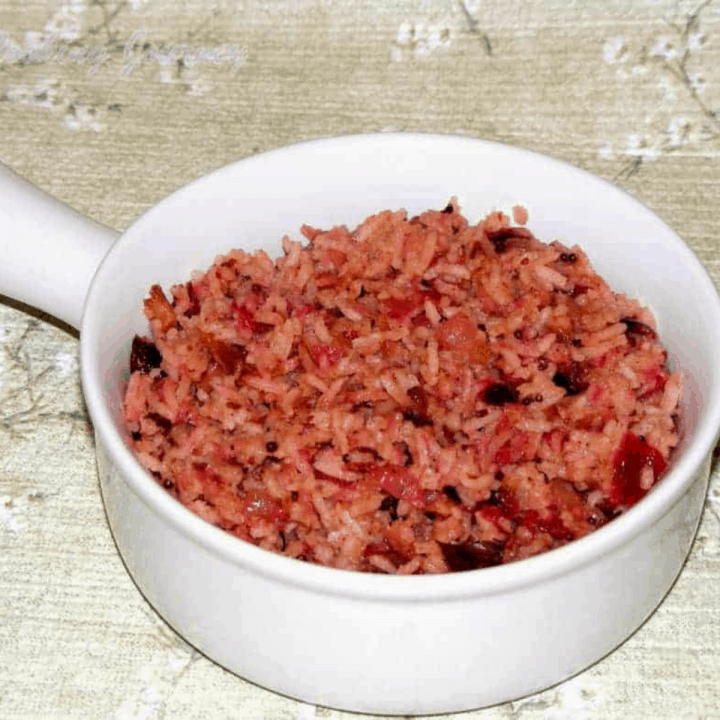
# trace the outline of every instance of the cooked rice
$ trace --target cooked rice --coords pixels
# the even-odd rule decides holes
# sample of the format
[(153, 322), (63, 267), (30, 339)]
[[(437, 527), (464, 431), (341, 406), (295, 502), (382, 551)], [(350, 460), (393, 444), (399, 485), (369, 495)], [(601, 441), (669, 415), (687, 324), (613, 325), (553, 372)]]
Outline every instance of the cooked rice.
[[(370, 217), (355, 230), (302, 228), (307, 244), (284, 238), (284, 254), (275, 262), (264, 252), (231, 251), (205, 273), (171, 289), (171, 300), (155, 285), (144, 305), (153, 337), (135, 339), (124, 411), (132, 447), (140, 461), (173, 496), (203, 518), (244, 540), (274, 552), (333, 567), (384, 573), (438, 573), (497, 565), (545, 552), (594, 531), (637, 502), (659, 478), (677, 441), (675, 415), (682, 390), (681, 375), (668, 373), (666, 352), (658, 339), (652, 314), (633, 300), (611, 291), (579, 248), (541, 241), (498, 211), (471, 226), (454, 203), (409, 219), (404, 211), (384, 211)], [(527, 222), (527, 212), (514, 208), (514, 222)]]

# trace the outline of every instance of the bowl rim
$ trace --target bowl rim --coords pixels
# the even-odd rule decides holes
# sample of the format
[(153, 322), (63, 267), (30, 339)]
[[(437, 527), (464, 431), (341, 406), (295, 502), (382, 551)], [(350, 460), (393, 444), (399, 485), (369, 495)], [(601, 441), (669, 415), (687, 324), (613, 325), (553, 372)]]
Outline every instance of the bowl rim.
[[(247, 543), (199, 518), (164, 491), (141, 466), (123, 440), (104, 401), (97, 357), (92, 349), (97, 345), (100, 328), (95, 299), (102, 290), (104, 273), (110, 271), (115, 250), (171, 198), (190, 192), (209, 178), (234, 171), (241, 165), (249, 170), (269, 157), (285, 156), (289, 159), (317, 148), (344, 151), (357, 145), (437, 144), (525, 156), (580, 176), (632, 201), (639, 211), (648, 214), (667, 228), (694, 273), (693, 281), (702, 283), (712, 305), (703, 311), (720, 322), (720, 299), (709, 274), (691, 248), (651, 210), (625, 190), (578, 167), (537, 152), (497, 142), (450, 134), (386, 132), (331, 137), (299, 142), (236, 161), (210, 173), (177, 190), (134, 221), (106, 255), (92, 281), (84, 309), (81, 337), (81, 371), (85, 396), (100, 447), (105, 448), (131, 490), (159, 517), (186, 537), (234, 565), (277, 582), (323, 593), (372, 601), (416, 602), (505, 593), (570, 572), (620, 549), (659, 520), (678, 502), (708, 459), (720, 433), (720, 377), (715, 378), (691, 441), (670, 472), (637, 505), (601, 528), (562, 547), (532, 557), (504, 565), (443, 575), (393, 576), (329, 568), (282, 556)], [(720, 366), (720, 335), (716, 333), (712, 339), (715, 355)]]

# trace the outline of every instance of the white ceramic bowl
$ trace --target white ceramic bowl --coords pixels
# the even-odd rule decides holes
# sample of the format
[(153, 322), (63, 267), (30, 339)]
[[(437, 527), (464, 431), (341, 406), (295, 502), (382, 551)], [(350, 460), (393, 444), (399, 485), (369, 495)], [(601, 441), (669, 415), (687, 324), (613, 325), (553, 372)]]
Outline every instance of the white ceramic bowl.
[[(188, 641), (219, 664), (260, 685), (311, 703), (369, 713), (432, 714), (487, 706), (536, 692), (583, 670), (623, 642), (656, 608), (677, 576), (690, 549), (706, 493), (710, 458), (720, 425), (720, 302), (710, 279), (690, 249), (649, 210), (617, 188), (582, 171), (543, 156), (498, 144), (448, 136), (384, 134), (315, 141), (252, 157), (218, 171), (182, 189), (142, 216), (110, 250), (92, 280), (83, 315), (81, 358), (84, 391), (96, 432), (100, 481), (109, 524), (128, 570), (146, 599)], [(643, 300), (655, 313), (672, 362), (685, 374), (685, 394), (681, 408), (681, 442), (665, 478), (631, 511), (587, 537), (543, 555), (508, 565), (443, 576), (391, 577), (328, 569), (270, 554), (211, 527), (178, 504), (143, 471), (123, 442), (121, 408), (132, 336), (146, 331), (140, 303), (151, 283), (173, 284), (233, 247), (262, 247), (277, 255), (283, 233), (297, 234), (302, 223), (325, 227), (342, 222), (352, 226), (379, 209), (405, 207), (410, 213), (443, 206), (455, 195), (471, 220), (520, 202), (530, 213), (529, 227), (542, 239), (581, 244), (612, 288)], [(0, 272), (0, 290), (78, 324), (85, 287), (114, 235), (73, 215), (4, 172), (0, 176), (0, 228), (7, 267)], [(46, 279), (30, 284), (22, 263), (30, 263)]]

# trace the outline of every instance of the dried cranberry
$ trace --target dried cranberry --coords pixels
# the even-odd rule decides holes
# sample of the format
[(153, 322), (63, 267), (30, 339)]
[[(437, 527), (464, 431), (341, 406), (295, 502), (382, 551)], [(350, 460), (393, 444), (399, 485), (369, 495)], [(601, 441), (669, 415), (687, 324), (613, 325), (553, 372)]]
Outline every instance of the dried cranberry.
[(462, 501), (456, 487), (450, 485), (446, 485), (442, 490), (444, 495), (453, 502), (460, 505)]
[(488, 239), (492, 244), (497, 254), (502, 254), (507, 250), (509, 241), (516, 239), (519, 240), (527, 240), (533, 237), (529, 230), (523, 228), (513, 227), (507, 227), (492, 231), (486, 231), (486, 235)]
[(557, 372), (553, 376), (552, 380), (555, 385), (565, 390), (567, 394), (572, 396), (577, 395), (585, 391), (589, 386), (586, 369), (578, 363), (572, 362), (573, 363), (559, 367)]
[(647, 490), (641, 486), (641, 479), (642, 471), (648, 467), (652, 469), (654, 482), (667, 469), (667, 463), (659, 451), (647, 442), (642, 442), (633, 432), (626, 432), (616, 452), (614, 460), (613, 489), (609, 499), (615, 506), (632, 506), (646, 494)]
[(502, 543), (479, 541), (459, 544), (439, 543), (444, 559), (450, 571), (455, 572), (466, 571), (494, 566), (502, 564), (504, 547)]
[(423, 413), (427, 413), (428, 403), (428, 399), (427, 394), (423, 387), (419, 385), (408, 388), (407, 394), (409, 398), (419, 411)]
[(402, 412), (403, 419), (412, 423), (416, 427), (432, 426), (433, 424), (432, 420), (425, 414), (411, 410), (407, 410)]
[(380, 509), (381, 511), (388, 512), (392, 521), (397, 520), (398, 516), (397, 511), (398, 503), (398, 499), (392, 496), (388, 495), (381, 500)]
[(161, 415), (157, 413), (152, 412), (148, 414), (148, 418), (152, 420), (160, 429), (166, 432), (172, 428), (172, 422), (168, 419)]
[(519, 394), (517, 390), (511, 386), (503, 383), (494, 383), (485, 389), (482, 396), (485, 403), (494, 406), (501, 406), (507, 403), (517, 403), (519, 399)]
[(130, 368), (131, 372), (149, 373), (153, 369), (160, 367), (163, 357), (153, 342), (149, 340), (136, 335), (133, 339), (130, 357)]
[(626, 325), (626, 329), (625, 333), (629, 343), (634, 347), (643, 337), (653, 341), (656, 337), (655, 331), (650, 327), (644, 323), (630, 318), (622, 318), (620, 321)]

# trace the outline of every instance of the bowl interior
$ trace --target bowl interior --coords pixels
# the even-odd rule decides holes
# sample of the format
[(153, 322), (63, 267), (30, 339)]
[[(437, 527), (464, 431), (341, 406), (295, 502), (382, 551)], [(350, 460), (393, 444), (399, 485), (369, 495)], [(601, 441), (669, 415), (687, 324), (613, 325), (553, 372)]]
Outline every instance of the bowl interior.
[[(469, 221), (476, 221), (490, 211), (522, 204), (529, 212), (529, 227), (542, 240), (583, 246), (599, 272), (615, 290), (639, 299), (654, 311), (671, 362), (685, 374), (685, 392), (681, 410), (682, 442), (673, 462), (678, 472), (669, 474), (662, 493), (673, 494), (702, 461), (715, 440), (720, 409), (720, 307), (716, 291), (695, 255), (657, 216), (621, 190), (576, 168), (528, 151), (472, 139), (447, 136), (384, 134), (314, 141), (250, 158), (221, 169), (178, 191), (142, 216), (112, 249), (96, 275), (87, 301), (83, 332), (83, 374), (87, 401), (98, 431), (116, 454), (123, 455), (121, 406), (127, 375), (129, 348), (134, 335), (148, 330), (142, 314), (142, 300), (153, 282), (167, 287), (187, 280), (195, 269), (206, 269), (216, 256), (236, 247), (265, 250), (277, 257), (285, 233), (297, 239), (302, 223), (324, 228), (339, 224), (355, 226), (370, 214), (388, 208), (405, 208), (410, 214), (444, 206), (455, 196)], [(135, 489), (155, 503), (164, 493), (143, 477)]]

